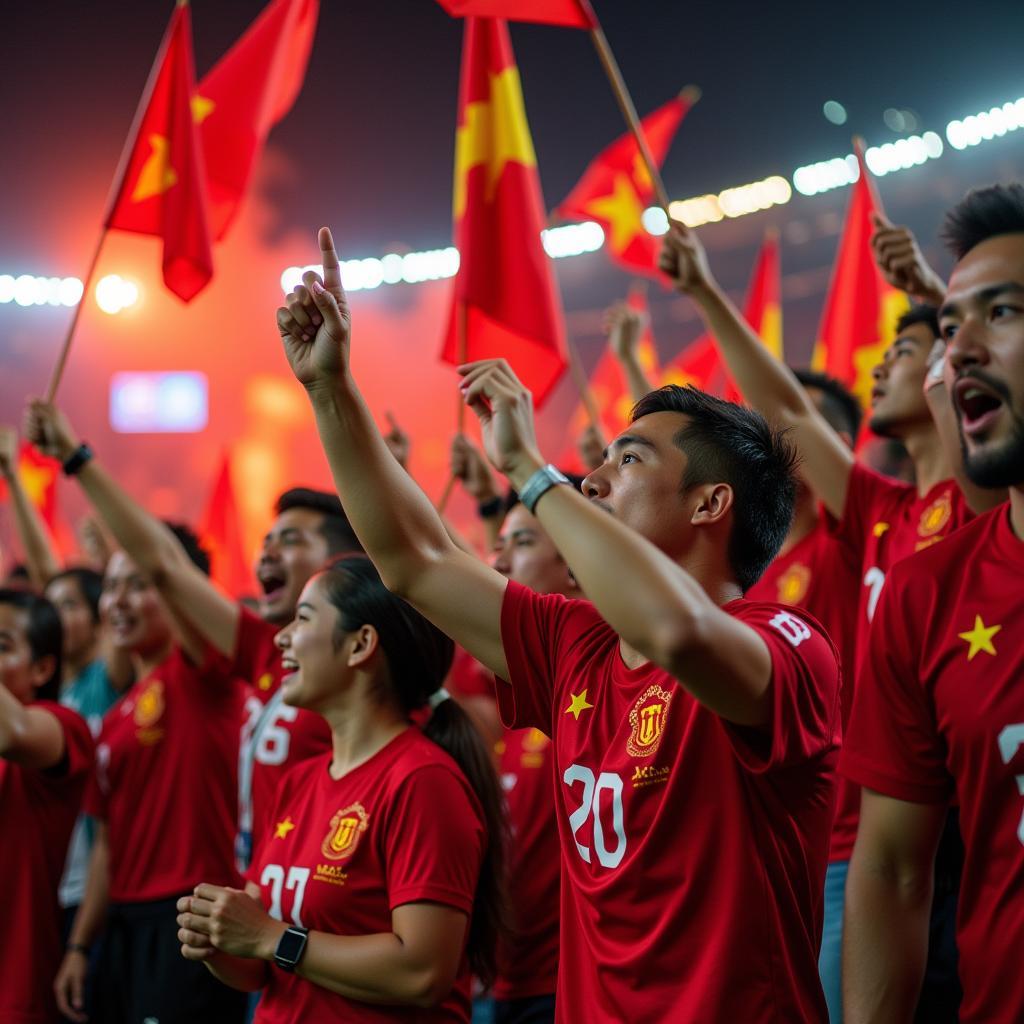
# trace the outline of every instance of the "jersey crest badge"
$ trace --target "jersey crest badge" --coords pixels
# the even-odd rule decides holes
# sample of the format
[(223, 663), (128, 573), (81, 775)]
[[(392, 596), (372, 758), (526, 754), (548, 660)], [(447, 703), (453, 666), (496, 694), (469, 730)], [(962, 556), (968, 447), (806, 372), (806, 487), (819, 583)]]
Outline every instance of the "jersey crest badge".
[(536, 728), (531, 728), (523, 739), (522, 746), (521, 765), (525, 767), (540, 768), (544, 762), (544, 752), (550, 744), (550, 740), (546, 735)]
[(155, 724), (162, 716), (165, 706), (163, 692), (163, 682), (154, 679), (139, 696), (136, 701), (134, 711), (134, 723), (141, 728), (147, 728)]
[(649, 687), (635, 703), (629, 715), (632, 731), (626, 745), (628, 754), (633, 757), (644, 758), (653, 755), (658, 749), (662, 740), (667, 723), (672, 694), (655, 684)]
[(328, 832), (323, 841), (321, 849), (324, 856), (333, 860), (347, 859), (354, 853), (360, 836), (368, 827), (368, 814), (360, 803), (355, 803), (335, 813), (331, 819)]
[(918, 534), (922, 537), (931, 537), (940, 532), (948, 523), (952, 515), (952, 508), (950, 492), (946, 491), (927, 507), (922, 513), (918, 528)]
[(811, 578), (811, 571), (809, 567), (801, 563), (794, 563), (777, 580), (778, 596), (778, 602), (795, 606), (805, 597), (808, 590)]

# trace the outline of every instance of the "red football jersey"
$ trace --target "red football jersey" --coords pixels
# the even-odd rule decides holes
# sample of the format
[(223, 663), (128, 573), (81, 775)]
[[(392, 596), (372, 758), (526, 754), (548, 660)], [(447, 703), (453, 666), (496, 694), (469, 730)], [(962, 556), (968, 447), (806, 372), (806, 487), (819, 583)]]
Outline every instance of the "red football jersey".
[[(367, 761), (336, 781), (329, 775), (330, 755), (297, 764), (281, 781), (272, 826), (258, 846), (248, 877), (260, 886), (262, 902), (273, 917), (315, 931), (347, 935), (367, 935), (391, 932), (391, 910), (403, 904), (430, 900), (471, 914), (487, 835), (477, 798), (454, 761), (415, 727), (410, 727)], [(272, 967), (254, 1020), (260, 1024), (415, 1021), (424, 1024), (470, 1020), (469, 969), (465, 957), (454, 989), (437, 1009), (372, 1005), (344, 998), (300, 977)]]
[[(851, 597), (859, 591), (861, 566), (851, 547), (832, 535), (833, 522), (823, 508), (815, 528), (785, 553), (775, 559), (758, 582), (745, 595), (748, 600), (785, 604), (805, 609), (823, 626), (839, 652), (842, 672), (842, 707), (844, 728), (848, 722), (853, 700), (855, 674), (856, 610)], [(837, 781), (837, 804), (831, 839), (829, 861), (848, 861), (852, 853), (859, 817), (860, 787), (841, 776)]]
[(560, 853), (553, 787), (553, 764), (550, 738), (536, 728), (507, 731), (500, 748), (500, 774), (507, 801), (511, 834), (508, 862), (508, 891), (510, 895), (512, 935), (498, 947), (498, 975), (493, 988), (494, 997), (505, 1001), (555, 993), (556, 987), (559, 946)]
[(456, 699), (478, 697), (494, 698), (494, 678), (492, 673), (476, 659), (461, 647), (456, 646), (452, 666), (444, 686)]
[[(253, 684), (246, 698), (241, 741), (239, 822), (258, 841), (273, 806), (282, 775), (300, 761), (331, 751), (330, 730), (322, 717), (312, 712), (289, 706), (277, 699), (264, 717), (264, 708), (278, 693), (283, 672), (280, 652), (274, 644), (274, 638), (281, 628), (262, 619), (243, 606), (239, 606), (240, 618), (236, 648), (232, 662), (232, 671), (240, 678)], [(245, 782), (248, 772), (252, 782)]]
[(734, 727), (698, 703), (672, 676), (651, 663), (630, 671), (621, 658), (618, 637), (589, 603), (536, 594), (510, 582), (502, 608), (502, 632), (512, 685), (498, 685), (498, 699), (507, 725), (537, 727), (552, 737), (563, 867), (557, 1019), (562, 1022), (619, 1022), (742, 1021), (746, 1024), (782, 1020), (825, 1021), (827, 1012), (816, 967), (822, 922), (822, 895), (835, 793), (835, 764), (841, 735), (839, 673), (834, 649), (815, 622), (774, 605), (737, 600), (724, 609), (760, 633), (772, 656), (773, 715), (769, 733)]
[(233, 856), (237, 803), (238, 728), (244, 696), (244, 685), (233, 678), (225, 660), (211, 654), (203, 666), (193, 666), (177, 646), (165, 660), (130, 689), (106, 714), (98, 741), (96, 771), (86, 795), (86, 812), (108, 824), (110, 855), (110, 899), (114, 902), (155, 901), (186, 892), (202, 881), (226, 886), (239, 884)]
[(973, 515), (956, 483), (951, 480), (939, 482), (920, 498), (914, 486), (881, 475), (857, 462), (853, 465), (842, 519), (835, 525), (835, 535), (849, 545), (861, 565), (861, 586), (859, 592), (857, 623), (857, 650), (858, 668), (866, 647), (869, 624), (888, 572), (895, 563), (940, 541), (972, 519)]
[(83, 794), (93, 763), (94, 745), (87, 723), (72, 709), (47, 701), (32, 705), (54, 714), (63, 729), (66, 755), (58, 767), (45, 772), (0, 759), (0, 876), (3, 880), (3, 894), (0, 900), (0, 931), (5, 936), (0, 963), (0, 1020), (13, 1024), (50, 1024), (59, 1018), (53, 994), (53, 981), (64, 952), (58, 891), (71, 834), (81, 806)]
[(1012, 531), (1007, 505), (977, 518), (937, 548), (923, 552), (894, 568), (877, 607), (841, 771), (864, 786), (899, 800), (946, 805), (955, 795), (960, 808), (960, 826), (966, 850), (958, 907), (959, 972), (964, 991), (960, 1021), (1017, 1024), (1024, 1013), (1024, 973), (1020, 968), (1020, 951), (1024, 941), (1024, 598), (1024, 544)]

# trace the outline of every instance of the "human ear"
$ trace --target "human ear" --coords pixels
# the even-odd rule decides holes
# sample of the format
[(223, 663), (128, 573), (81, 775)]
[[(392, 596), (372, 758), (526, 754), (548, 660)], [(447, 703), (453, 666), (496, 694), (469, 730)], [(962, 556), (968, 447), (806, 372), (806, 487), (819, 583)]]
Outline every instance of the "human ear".
[(350, 647), (347, 664), (350, 668), (364, 665), (373, 657), (379, 646), (379, 635), (374, 626), (366, 624), (350, 636)]
[(713, 524), (721, 521), (732, 508), (734, 497), (733, 491), (730, 485), (725, 483), (714, 483), (702, 485), (693, 489), (696, 500), (691, 517), (691, 524), (695, 526)]

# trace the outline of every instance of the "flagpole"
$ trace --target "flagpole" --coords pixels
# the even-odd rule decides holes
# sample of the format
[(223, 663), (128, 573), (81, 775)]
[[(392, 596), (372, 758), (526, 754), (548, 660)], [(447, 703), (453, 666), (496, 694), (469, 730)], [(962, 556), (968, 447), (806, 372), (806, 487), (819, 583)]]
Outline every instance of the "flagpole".
[(668, 217), (669, 199), (657, 165), (654, 159), (641, 126), (636, 109), (617, 63), (602, 29), (596, 22), (589, 31), (604, 69), (625, 119), (636, 140), (638, 148), (651, 180), (659, 205)]
[[(100, 233), (83, 285), (82, 296), (74, 311), (46, 392), (46, 402), (53, 403), (60, 385), (82, 308), (86, 302), (108, 229), (108, 222), (122, 190), (128, 164), (142, 120), (145, 114), (170, 42), (174, 18), (174, 14), (166, 28), (137, 107), (111, 183)], [(179, 7), (187, 6), (188, 0), (175, 0), (175, 13)]]

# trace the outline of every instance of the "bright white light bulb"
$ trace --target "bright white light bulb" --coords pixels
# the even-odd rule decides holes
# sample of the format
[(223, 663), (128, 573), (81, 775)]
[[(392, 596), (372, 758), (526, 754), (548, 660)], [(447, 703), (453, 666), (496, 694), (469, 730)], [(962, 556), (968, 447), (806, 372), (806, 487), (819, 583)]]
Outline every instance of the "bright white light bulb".
[(97, 304), (102, 311), (111, 315), (115, 315), (135, 304), (138, 298), (138, 290), (135, 284), (122, 278), (116, 274), (110, 274), (100, 279), (96, 286), (94, 294)]

